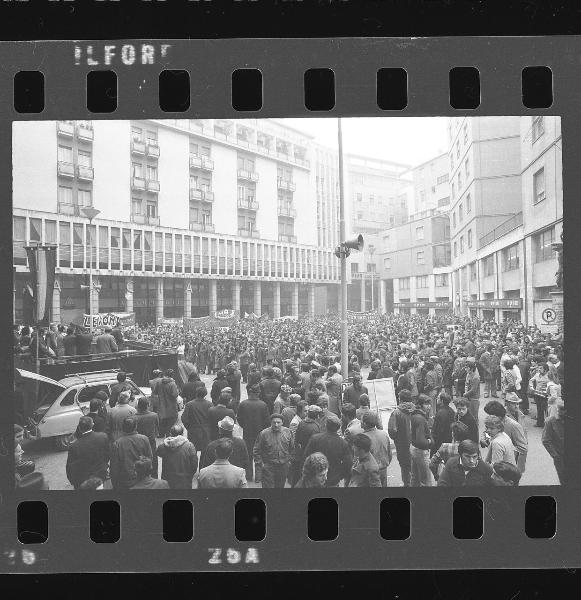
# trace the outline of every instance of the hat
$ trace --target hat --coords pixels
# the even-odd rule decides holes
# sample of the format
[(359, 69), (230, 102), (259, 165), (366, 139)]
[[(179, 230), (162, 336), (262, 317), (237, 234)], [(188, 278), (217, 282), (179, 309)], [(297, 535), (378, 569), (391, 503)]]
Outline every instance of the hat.
[(227, 416), (226, 415), (223, 419), (218, 422), (218, 426), (220, 430), (227, 431), (233, 431), (234, 425), (234, 421), (231, 417)]
[(320, 406), (316, 405), (309, 405), (307, 408), (307, 412), (310, 413), (318, 413), (322, 412), (322, 410)]
[(97, 392), (94, 397), (98, 399), (103, 401), (107, 401), (108, 400), (108, 396), (106, 392), (104, 390), (100, 390), (102, 391)]
[(514, 392), (506, 392), (505, 402), (520, 403), (522, 402), (522, 399)]
[(232, 392), (232, 388), (228, 386), (225, 387), (221, 389), (222, 392), (230, 392), (230, 393)]

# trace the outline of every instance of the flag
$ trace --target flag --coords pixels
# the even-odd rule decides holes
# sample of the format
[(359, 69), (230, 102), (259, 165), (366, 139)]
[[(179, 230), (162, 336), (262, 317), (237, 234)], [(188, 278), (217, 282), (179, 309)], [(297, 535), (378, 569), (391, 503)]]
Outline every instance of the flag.
[(32, 290), (34, 299), (34, 312), (33, 310), (34, 323), (41, 326), (48, 326), (50, 322), (50, 315), (52, 307), (56, 262), (56, 246), (27, 246), (26, 249), (31, 277), (31, 282), (30, 286)]

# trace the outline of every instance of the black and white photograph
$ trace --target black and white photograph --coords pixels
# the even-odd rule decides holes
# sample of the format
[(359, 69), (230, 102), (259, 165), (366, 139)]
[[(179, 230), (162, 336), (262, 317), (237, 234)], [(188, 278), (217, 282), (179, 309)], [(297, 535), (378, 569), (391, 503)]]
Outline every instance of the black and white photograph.
[(14, 442), (15, 485), (25, 497), (27, 490), (125, 490), (150, 489), (554, 486), (568, 483), (564, 447), (565, 399), (562, 144), (560, 116), (289, 118), (240, 119), (24, 120), (12, 123)]

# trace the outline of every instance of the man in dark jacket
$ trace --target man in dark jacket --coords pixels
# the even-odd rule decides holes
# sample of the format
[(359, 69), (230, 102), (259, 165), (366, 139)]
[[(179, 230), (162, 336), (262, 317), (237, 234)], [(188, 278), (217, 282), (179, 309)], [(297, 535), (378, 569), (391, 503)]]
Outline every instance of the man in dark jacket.
[(210, 430), (210, 440), (212, 441), (219, 438), (219, 433), (218, 424), (224, 417), (229, 416), (234, 420), (236, 420), (236, 415), (232, 409), (228, 407), (231, 398), (229, 392), (222, 390), (216, 406), (213, 406), (208, 409), (208, 419)]
[(396, 449), (396, 453), (401, 472), (402, 482), (405, 487), (410, 486), (411, 464), (410, 446), (411, 442), (411, 414), (415, 410), (415, 406), (411, 399), (411, 393), (407, 390), (402, 390), (399, 396), (399, 406), (391, 413), (388, 425), (388, 434), (394, 442)]
[(434, 481), (433, 476), (429, 467), (429, 451), (432, 446), (432, 440), (428, 420), (432, 404), (431, 397), (420, 393), (416, 407), (412, 413), (411, 418), (411, 443), (410, 447), (411, 463), (411, 471), (410, 486), (415, 487), (434, 486)]
[(441, 393), (439, 398), (441, 403), (434, 418), (432, 429), (432, 435), (434, 444), (430, 451), (430, 458), (438, 449), (442, 443), (448, 442), (452, 442), (452, 435), (451, 426), (455, 419), (455, 411), (450, 407), (451, 397), (445, 393)]
[[(243, 437), (249, 456), (251, 456), (253, 451), (254, 445), (259, 433), (264, 429), (268, 427), (270, 422), (267, 404), (259, 398), (260, 388), (259, 384), (255, 384), (248, 388), (248, 399), (242, 401), (239, 406), (237, 416), (238, 424), (243, 428)], [(253, 477), (253, 461), (251, 461), (246, 471), (246, 476), (248, 481), (252, 481)], [(256, 483), (260, 481), (260, 473), (256, 465), (254, 465), (256, 469), (255, 478)]]
[(137, 421), (132, 415), (124, 419), (122, 426), (122, 435), (112, 444), (111, 449), (110, 465), (111, 479), (113, 489), (129, 489), (136, 481), (136, 476), (134, 466), (135, 462), (142, 456), (152, 459), (152, 454), (150, 442), (146, 436), (137, 433)]
[(257, 385), (260, 383), (261, 377), (260, 373), (255, 363), (250, 363), (247, 378), (247, 391), (249, 391), (252, 386), (256, 384)]
[(492, 466), (480, 458), (478, 444), (470, 440), (463, 440), (458, 447), (459, 455), (449, 458), (438, 480), (437, 486), (455, 487), (468, 486), (483, 486), (492, 485), (491, 479), (493, 471)]
[(221, 391), (226, 387), (230, 387), (226, 378), (226, 371), (219, 369), (216, 375), (216, 379), (213, 381), (210, 394), (213, 405), (216, 406), (220, 397)]
[(161, 478), (168, 482), (170, 489), (192, 489), (192, 483), (198, 467), (198, 460), (196, 448), (183, 434), (184, 430), (183, 426), (179, 424), (174, 424), (170, 429), (170, 435), (166, 437), (157, 449), (156, 453), (162, 460), (162, 465)]
[(130, 489), (169, 489), (168, 482), (162, 479), (154, 478), (151, 476), (152, 468), (152, 462), (150, 458), (146, 457), (141, 457), (135, 462), (134, 466), (136, 474), (136, 482), (132, 485)]
[(293, 459), (293, 463), (291, 479), (291, 486), (295, 484), (301, 476), (303, 463), (306, 457), (305, 450), (312, 436), (321, 432), (319, 421), (322, 415), (322, 409), (317, 405), (309, 405), (307, 408), (307, 415), (305, 419), (299, 423), (295, 435), (295, 453)]
[(368, 394), (368, 388), (362, 384), (361, 376), (358, 374), (353, 375), (353, 382), (350, 386), (345, 389), (343, 397), (343, 403), (350, 403), (354, 405), (357, 410), (360, 406), (360, 396), (363, 394)]
[(529, 402), (528, 393), (530, 377), (530, 362), (526, 358), (524, 353), (519, 353), (519, 361), (517, 366), (521, 374), (522, 379), (520, 384), (521, 388), (517, 393), (522, 401), (520, 408), (526, 416), (529, 412)]
[(79, 328), (76, 337), (76, 347), (77, 355), (83, 356), (84, 355), (90, 355), (92, 349), (93, 337), (91, 333), (84, 328)]
[(553, 460), (561, 486), (566, 483), (565, 455), (564, 448), (564, 421), (566, 414), (564, 402), (562, 399), (558, 399), (556, 405), (557, 409), (557, 413), (548, 418), (545, 422), (542, 437), (542, 444), (553, 459)]
[(241, 371), (237, 367), (237, 362), (232, 362), (227, 366), (226, 379), (228, 383), (228, 387), (230, 387), (232, 391), (232, 405), (231, 407), (236, 413), (241, 399), (241, 378), (242, 380)]
[(138, 401), (137, 412), (134, 416), (137, 422), (137, 432), (148, 437), (152, 451), (152, 469), (151, 473), (154, 478), (158, 478), (158, 461), (156, 453), (157, 443), (156, 439), (159, 435), (159, 418), (157, 413), (149, 410), (149, 399), (141, 396)]
[(210, 441), (211, 431), (209, 416), (209, 411), (213, 406), (211, 401), (206, 398), (207, 394), (207, 390), (205, 386), (195, 388), (195, 398), (188, 401), (185, 406), (181, 418), (182, 423), (186, 427), (187, 431), (188, 440), (193, 443), (197, 450), (203, 453)]
[(461, 398), (456, 402), (457, 412), (454, 420), (464, 423), (468, 428), (467, 438), (478, 444), (479, 438), (478, 425), (474, 418), (468, 409), (469, 405), (469, 401), (465, 398)]
[(76, 490), (85, 481), (91, 477), (96, 477), (106, 480), (109, 457), (109, 441), (106, 433), (93, 431), (93, 420), (87, 415), (80, 418), (78, 427), (79, 437), (69, 448), (66, 466), (67, 478)]
[(96, 341), (96, 354), (103, 354), (114, 353), (118, 351), (118, 347), (114, 337), (113, 337), (111, 328), (107, 327), (102, 335), (97, 336)]
[(63, 338), (64, 352), (64, 356), (75, 356), (77, 353), (77, 342), (76, 337), (74, 333), (74, 329), (72, 327), (68, 327), (66, 336)]
[(132, 391), (133, 389), (131, 385), (127, 381), (127, 376), (125, 372), (118, 372), (117, 375), (117, 382), (111, 386), (111, 394), (109, 400), (109, 405), (112, 409), (116, 404), (118, 400), (119, 394), (123, 391), (127, 390)]
[[(93, 422), (93, 432), (106, 432), (107, 424), (107, 417), (106, 419), (107, 411), (103, 403), (107, 398), (106, 393), (102, 391), (97, 393), (96, 397), (91, 399), (89, 406), (90, 412), (86, 415), (92, 418)], [(99, 397), (101, 394), (106, 398)]]
[(274, 377), (274, 369), (271, 367), (266, 367), (263, 369), (264, 375), (260, 383), (260, 397), (266, 404), (270, 414), (273, 412), (274, 402), (278, 396), (282, 385), (280, 381)]
[(311, 437), (305, 450), (304, 456), (306, 457), (316, 452), (320, 452), (325, 455), (329, 463), (329, 469), (327, 478), (326, 487), (337, 487), (340, 481), (344, 479), (349, 479), (353, 463), (353, 458), (351, 450), (348, 443), (339, 436), (338, 432), (341, 426), (341, 422), (337, 416), (332, 413), (328, 413), (326, 421), (326, 431), (321, 433), (315, 434)]
[(231, 417), (227, 416), (218, 423), (219, 433), (219, 438), (209, 443), (206, 449), (202, 454), (200, 462), (200, 469), (213, 464), (216, 459), (216, 446), (224, 439), (229, 439), (232, 444), (232, 453), (229, 458), (229, 462), (233, 465), (242, 468), (248, 473), (250, 465), (249, 454), (244, 440), (238, 437), (233, 437), (234, 421)]
[(179, 392), (176, 383), (173, 378), (173, 369), (167, 369), (161, 381), (156, 387), (156, 391), (158, 398), (158, 408), (157, 412), (160, 420), (160, 432), (163, 436), (167, 435), (172, 425), (176, 423), (178, 416), (178, 406), (177, 399)]

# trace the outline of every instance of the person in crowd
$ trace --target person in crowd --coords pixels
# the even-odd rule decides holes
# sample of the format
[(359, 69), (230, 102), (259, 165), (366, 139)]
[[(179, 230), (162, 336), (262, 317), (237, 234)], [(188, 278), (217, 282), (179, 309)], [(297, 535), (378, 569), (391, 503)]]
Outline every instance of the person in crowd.
[(483, 486), (491, 485), (491, 481), (493, 469), (491, 465), (481, 459), (479, 452), (478, 444), (471, 440), (466, 439), (458, 444), (458, 455), (450, 458), (446, 463), (436, 485), (444, 487)]
[(261, 378), (260, 372), (255, 363), (250, 363), (248, 371), (246, 386), (247, 392), (255, 385), (259, 385)]
[(266, 404), (271, 415), (274, 409), (274, 403), (280, 392), (282, 386), (281, 381), (275, 378), (274, 368), (269, 366), (263, 368), (263, 376), (260, 382), (260, 397)]
[(107, 435), (103, 432), (94, 432), (93, 427), (93, 419), (88, 416), (84, 416), (79, 419), (78, 432), (78, 437), (69, 447), (66, 465), (67, 478), (74, 488), (78, 489), (85, 480), (92, 476), (98, 477), (103, 480), (107, 479), (110, 447)]
[[(183, 386), (181, 391), (181, 395), (185, 402), (187, 402), (196, 398), (196, 391), (198, 388), (202, 388), (206, 389), (205, 383), (201, 381), (199, 374), (195, 370), (188, 374), (188, 380)], [(207, 389), (206, 393), (207, 396)]]
[(279, 395), (274, 402), (273, 411), (276, 413), (282, 414), (284, 409), (290, 406), (290, 401), (289, 399), (292, 392), (292, 388), (284, 383), (280, 389)]
[(236, 362), (232, 362), (226, 366), (226, 379), (228, 383), (228, 387), (230, 387), (232, 391), (232, 405), (231, 407), (236, 413), (241, 400), (241, 382), (242, 376), (240, 371)]
[(522, 476), (521, 471), (516, 467), (510, 463), (505, 461), (501, 461), (492, 465), (493, 470), (491, 478), (492, 485), (497, 486), (518, 486), (520, 480)]
[(531, 375), (531, 365), (524, 351), (518, 352), (518, 361), (517, 366), (521, 376), (520, 389), (518, 394), (522, 401), (521, 407), (523, 414), (528, 415), (529, 411), (529, 400), (528, 396), (529, 390), (529, 383)]
[(195, 446), (198, 452), (203, 453), (210, 442), (211, 432), (211, 428), (209, 416), (209, 412), (213, 405), (211, 401), (207, 399), (207, 390), (205, 385), (190, 388), (185, 398), (186, 402), (181, 418), (182, 423), (187, 431), (188, 440)]
[(271, 425), (260, 432), (255, 442), (253, 450), (254, 462), (260, 466), (261, 472), (261, 483), (263, 488), (284, 488), (294, 450), (293, 437), (289, 429), (282, 426), (282, 416), (276, 412), (269, 416)]
[(170, 429), (169, 434), (158, 447), (156, 452), (158, 457), (162, 459), (161, 478), (167, 481), (171, 489), (192, 489), (193, 478), (197, 471), (198, 465), (198, 458), (195, 446), (183, 435), (184, 429), (181, 424), (174, 424)]
[(556, 414), (557, 410), (556, 405), (557, 401), (561, 396), (562, 391), (557, 369), (553, 368), (552, 370), (551, 367), (547, 373), (548, 382), (546, 387), (547, 403), (547, 416), (552, 416)]
[(226, 389), (222, 389), (218, 402), (215, 406), (208, 407), (208, 419), (210, 430), (210, 441), (213, 441), (219, 438), (219, 429), (218, 424), (224, 417), (229, 416), (236, 422), (236, 414), (233, 409), (229, 407), (231, 399), (230, 392)]
[(135, 408), (129, 405), (131, 394), (129, 390), (125, 390), (119, 394), (118, 401), (116, 405), (108, 412), (107, 427), (107, 432), (112, 443), (121, 437), (124, 433), (123, 424), (126, 418), (135, 415), (137, 411)]
[[(361, 394), (360, 399), (359, 397), (360, 402), (360, 406), (356, 410), (356, 418), (360, 420), (365, 412), (368, 412), (370, 409), (370, 403), (368, 394)], [(345, 404), (351, 404), (349, 403), (345, 401)]]
[(123, 333), (120, 326), (118, 325), (113, 328), (112, 329), (111, 334), (115, 340), (116, 343), (118, 348), (118, 351), (122, 351), (124, 349), (124, 345), (125, 341), (124, 338)]
[(104, 333), (101, 334), (96, 337), (96, 353), (99, 354), (115, 353), (118, 352), (118, 346), (112, 333), (112, 327), (105, 327)]
[(363, 433), (359, 433), (353, 439), (353, 446), (355, 454), (355, 460), (350, 474), (348, 487), (381, 487), (381, 481), (377, 462), (371, 453), (371, 439)]
[[(137, 432), (137, 420), (132, 416), (127, 416), (122, 423), (122, 434), (115, 440), (111, 446), (110, 461), (110, 473), (112, 486), (114, 490), (118, 490), (128, 489), (135, 483), (137, 479), (134, 466), (136, 461), (142, 456), (152, 458), (151, 446), (147, 437)], [(123, 396), (123, 392), (120, 396), (120, 401)]]
[(363, 428), (360, 420), (356, 416), (356, 409), (351, 403), (347, 403), (342, 405), (342, 426), (344, 439), (351, 445), (352, 443), (352, 438), (359, 433), (363, 433)]
[(296, 488), (322, 488), (326, 487), (327, 478), (329, 469), (329, 463), (325, 455), (320, 452), (316, 452), (307, 456), (302, 467), (302, 475), (295, 485)]
[(70, 326), (66, 329), (66, 334), (63, 340), (64, 352), (64, 356), (73, 356), (77, 355), (77, 343), (74, 328)]
[(546, 413), (548, 402), (547, 388), (549, 383), (548, 373), (549, 369), (547, 363), (542, 363), (538, 365), (537, 370), (529, 382), (529, 388), (531, 389), (536, 408), (536, 427), (544, 427)]
[(77, 355), (82, 356), (89, 356), (92, 352), (93, 336), (85, 327), (78, 327), (76, 335), (76, 347)]
[(462, 422), (464, 424), (468, 427), (468, 438), (476, 443), (479, 441), (479, 431), (477, 422), (469, 411), (469, 401), (465, 398), (460, 398), (456, 403), (456, 421)]
[(156, 391), (158, 398), (158, 414), (160, 422), (160, 432), (162, 436), (166, 436), (169, 432), (170, 428), (176, 423), (178, 416), (178, 399), (179, 393), (176, 382), (173, 378), (174, 372), (172, 369), (167, 369), (164, 374), (160, 382), (156, 387)]
[(372, 443), (370, 450), (378, 465), (379, 469), (381, 483), (382, 487), (387, 487), (387, 468), (391, 462), (392, 458), (390, 439), (387, 432), (377, 428), (379, 417), (376, 413), (368, 412), (363, 417), (361, 423), (364, 434), (368, 436)]
[(241, 438), (233, 436), (234, 425), (234, 421), (231, 417), (227, 416), (218, 423), (219, 433), (219, 438), (209, 443), (202, 455), (200, 462), (200, 469), (208, 466), (214, 462), (216, 457), (215, 450), (217, 443), (222, 439), (227, 438), (232, 440), (232, 453), (229, 460), (232, 465), (243, 468), (248, 472), (250, 468), (250, 463), (249, 456), (245, 441)]
[(442, 469), (446, 462), (451, 458), (458, 455), (458, 447), (461, 441), (467, 438), (468, 432), (468, 428), (465, 424), (458, 421), (456, 421), (450, 424), (451, 435), (452, 434), (450, 442), (443, 442), (438, 448), (432, 456), (430, 460), (430, 470), (431, 470), (435, 480), (438, 481)]
[(218, 404), (218, 400), (222, 391), (225, 387), (229, 387), (228, 381), (226, 377), (226, 370), (221, 369), (216, 372), (216, 377), (213, 382), (210, 394), (212, 403), (216, 406)]
[(197, 487), (200, 489), (233, 489), (246, 488), (247, 486), (244, 469), (233, 465), (228, 461), (232, 453), (232, 440), (227, 438), (222, 438), (217, 441), (215, 448), (216, 459), (212, 464), (200, 470), (197, 476)]
[(409, 487), (411, 479), (411, 416), (417, 406), (411, 401), (411, 391), (403, 389), (399, 396), (399, 403), (396, 409), (391, 413), (388, 425), (388, 433), (390, 437), (394, 442), (397, 457), (401, 472), (402, 483), (404, 487)]
[(167, 481), (163, 479), (154, 478), (151, 474), (154, 470), (151, 458), (144, 456), (140, 456), (134, 464), (136, 479), (134, 484), (129, 489), (169, 489), (169, 485)]
[(108, 413), (105, 403), (108, 399), (106, 391), (100, 391), (96, 393), (95, 397), (90, 400), (89, 405), (89, 412), (86, 416), (90, 417), (93, 421), (93, 431), (98, 432), (107, 432), (107, 417)]
[(563, 485), (567, 482), (564, 443), (564, 422), (566, 415), (565, 405), (563, 399), (558, 399), (556, 403), (557, 413), (546, 420), (542, 435), (542, 443), (545, 448), (553, 460), (560, 484)]
[(154, 369), (152, 372), (152, 378), (149, 382), (149, 386), (151, 391), (150, 402), (151, 409), (158, 414), (159, 408), (159, 397), (157, 392), (157, 388), (161, 381), (163, 377), (163, 372), (159, 369)]
[(156, 452), (157, 446), (157, 437), (159, 437), (159, 419), (158, 414), (150, 410), (149, 398), (144, 397), (140, 397), (138, 401), (137, 411), (134, 416), (137, 422), (137, 432), (147, 437), (150, 443), (152, 454), (152, 469), (151, 474), (155, 479), (158, 475), (158, 461)]
[(431, 457), (443, 443), (448, 443), (452, 441), (452, 431), (451, 426), (455, 420), (456, 412), (450, 407), (451, 397), (443, 391), (439, 397), (440, 402), (433, 423), (432, 428), (433, 446), (429, 453)]
[(515, 372), (513, 368), (515, 366), (513, 361), (508, 354), (503, 354), (504, 359), (505, 360), (501, 359), (501, 392), (503, 399), (505, 396), (507, 387), (513, 387), (516, 389), (517, 378)]
[(416, 407), (412, 412), (410, 424), (411, 428), (410, 450), (411, 462), (411, 469), (410, 486), (415, 487), (434, 486), (433, 476), (429, 468), (429, 452), (433, 442), (428, 422), (432, 405), (432, 401), (430, 397), (420, 393)]
[(307, 415), (303, 421), (298, 425), (297, 430), (294, 436), (294, 445), (295, 449), (292, 463), (293, 467), (292, 472), (291, 482), (295, 483), (301, 475), (303, 462), (306, 456), (305, 451), (309, 441), (312, 436), (321, 432), (320, 422), (322, 415), (322, 410), (318, 405), (314, 404), (307, 407)]
[(345, 389), (344, 394), (343, 400), (345, 403), (349, 403), (355, 406), (357, 410), (360, 406), (360, 398), (362, 394), (368, 394), (368, 388), (362, 384), (362, 380), (361, 375), (357, 374), (352, 377), (353, 383)]
[[(288, 426), (293, 436), (293, 442), (295, 438), (296, 432), (300, 423), (306, 418), (307, 412), (307, 402), (303, 400), (298, 400), (297, 403), (295, 416), (292, 418)], [(298, 394), (297, 396), (299, 399), (300, 397)]]
[(104, 482), (102, 478), (96, 477), (90, 477), (80, 485), (78, 489), (81, 490), (104, 490)]
[(111, 393), (109, 399), (109, 404), (110, 408), (114, 408), (117, 403), (119, 395), (122, 391), (128, 390), (131, 392), (133, 389), (129, 382), (127, 380), (127, 374), (124, 372), (119, 372), (117, 375), (117, 382), (111, 386)]
[(340, 418), (341, 412), (340, 408), (341, 400), (341, 389), (343, 381), (343, 377), (339, 374), (335, 365), (330, 365), (327, 372), (327, 376), (325, 381), (326, 385), (327, 394), (329, 397), (329, 410)]
[(477, 367), (476, 361), (474, 357), (468, 357), (466, 360), (466, 369), (465, 390), (464, 397), (468, 399), (469, 403), (468, 409), (477, 423), (480, 403), (480, 378)]
[(489, 414), (484, 420), (485, 430), (481, 437), (480, 444), (482, 448), (488, 448), (488, 450), (485, 461), (491, 464), (497, 462), (506, 461), (516, 466), (515, 451), (514, 447), (510, 438), (504, 431), (504, 424), (503, 420), (500, 416)]

